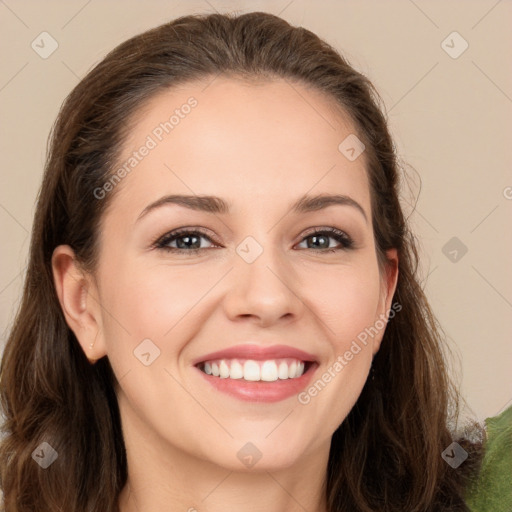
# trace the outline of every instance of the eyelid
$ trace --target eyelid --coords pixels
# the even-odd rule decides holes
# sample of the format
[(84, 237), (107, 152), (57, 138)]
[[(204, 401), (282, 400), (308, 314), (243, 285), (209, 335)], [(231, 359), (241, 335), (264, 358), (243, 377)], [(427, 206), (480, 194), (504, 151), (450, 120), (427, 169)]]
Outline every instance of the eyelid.
[[(164, 245), (186, 234), (197, 234), (210, 240), (214, 245), (218, 246), (222, 245), (216, 240), (216, 237), (210, 231), (203, 228), (190, 226), (186, 226), (172, 230), (157, 238), (151, 245), (151, 247), (156, 248), (179, 251), (181, 249), (175, 248), (169, 248)], [(197, 249), (191, 249), (186, 252), (200, 251), (208, 248), (201, 248)]]

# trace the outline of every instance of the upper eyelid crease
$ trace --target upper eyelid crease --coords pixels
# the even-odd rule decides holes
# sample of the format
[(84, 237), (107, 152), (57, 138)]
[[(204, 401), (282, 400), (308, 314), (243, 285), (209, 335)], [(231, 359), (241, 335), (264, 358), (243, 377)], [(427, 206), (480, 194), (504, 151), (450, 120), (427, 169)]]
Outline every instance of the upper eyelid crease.
[[(164, 205), (173, 204), (185, 207), (190, 209), (213, 214), (228, 214), (230, 210), (230, 204), (221, 198), (216, 196), (180, 195), (167, 195), (148, 205), (139, 215), (136, 222), (137, 222), (149, 212)], [(304, 195), (300, 198), (291, 206), (290, 211), (294, 213), (300, 214), (317, 211), (330, 206), (337, 205), (351, 206), (361, 213), (368, 224), (368, 218), (365, 211), (361, 205), (349, 196), (336, 194), (320, 194), (313, 196)]]

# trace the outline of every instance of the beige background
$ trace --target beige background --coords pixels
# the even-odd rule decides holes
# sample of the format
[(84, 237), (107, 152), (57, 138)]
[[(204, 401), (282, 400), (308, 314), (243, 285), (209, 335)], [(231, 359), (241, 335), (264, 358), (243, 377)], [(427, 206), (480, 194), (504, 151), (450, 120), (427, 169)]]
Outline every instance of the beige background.
[[(233, 11), (243, 12), (261, 10), (280, 15), (293, 24), (311, 29), (343, 53), (356, 68), (371, 78), (384, 99), (394, 137), (403, 160), (409, 164), (411, 190), (404, 198), (412, 204), (419, 193), (419, 176), (423, 185), (411, 222), (421, 242), (425, 288), (434, 309), (449, 338), (455, 357), (454, 371), (474, 414), (481, 420), (501, 412), (512, 400), (512, 266), (512, 176), (511, 172), (512, 78), (512, 1), (315, 1), (311, 0), (253, 1), (192, 0), (188, 1), (30, 1), (0, 0), (1, 68), (0, 75), (1, 143), (0, 206), (1, 250), (0, 283), (0, 352), (4, 345), (19, 299), (26, 264), (35, 198), (40, 184), (48, 134), (62, 101), (83, 75), (116, 45), (135, 34), (184, 14)], [(56, 52), (43, 60), (30, 45), (45, 30), (59, 43)], [(452, 53), (461, 51), (465, 40), (470, 46), (455, 59), (442, 48), (444, 39)], [(454, 236), (468, 249), (466, 254), (446, 243)], [(455, 30), (463, 39), (450, 35)]]

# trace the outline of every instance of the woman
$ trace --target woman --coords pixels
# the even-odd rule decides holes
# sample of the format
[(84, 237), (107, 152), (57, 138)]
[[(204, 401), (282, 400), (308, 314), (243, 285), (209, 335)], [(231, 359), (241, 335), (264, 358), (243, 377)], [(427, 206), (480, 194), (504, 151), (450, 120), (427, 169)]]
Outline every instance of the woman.
[(2, 360), (0, 389), (7, 436), (0, 446), (1, 481), (6, 511), (264, 510), (273, 511), (465, 511), (465, 488), (478, 461), (477, 446), (455, 437), (448, 426), (456, 420), (460, 398), (448, 375), (442, 353), (443, 338), (416, 276), (417, 251), (399, 202), (399, 171), (394, 147), (373, 85), (316, 35), (267, 13), (250, 13), (237, 17), (228, 15), (186, 16), (144, 33), (118, 46), (77, 85), (64, 103), (55, 125), (35, 218), (23, 299)]

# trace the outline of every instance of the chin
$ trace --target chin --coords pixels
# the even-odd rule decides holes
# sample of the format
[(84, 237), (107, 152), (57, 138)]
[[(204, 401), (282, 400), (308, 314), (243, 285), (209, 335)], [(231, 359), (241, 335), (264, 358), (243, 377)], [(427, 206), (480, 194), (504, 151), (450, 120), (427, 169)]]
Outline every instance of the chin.
[(272, 472), (286, 469), (292, 467), (297, 464), (304, 452), (304, 448), (296, 444), (292, 445), (282, 441), (282, 437), (275, 440), (265, 439), (263, 434), (260, 439), (255, 439), (251, 441), (246, 438), (242, 441), (236, 440), (222, 448), (217, 445), (215, 457), (211, 453), (209, 458), (212, 463), (225, 468), (231, 471), (252, 473), (267, 472)]

